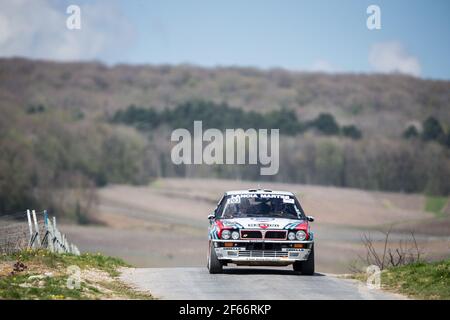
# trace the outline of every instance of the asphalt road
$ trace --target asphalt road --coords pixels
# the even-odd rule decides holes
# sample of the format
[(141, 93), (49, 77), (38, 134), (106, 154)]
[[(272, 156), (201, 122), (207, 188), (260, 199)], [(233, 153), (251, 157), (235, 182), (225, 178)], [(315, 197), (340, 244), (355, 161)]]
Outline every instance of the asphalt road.
[(202, 299), (213, 300), (218, 299), (225, 300), (229, 299), (238, 300), (254, 299), (258, 300), (303, 299), (350, 299), (354, 300), (389, 299), (402, 299), (402, 296), (374, 289), (369, 289), (365, 285), (353, 280), (343, 279), (332, 275), (317, 273), (313, 276), (303, 276), (295, 273), (287, 268), (225, 268), (223, 274), (209, 274), (206, 267), (194, 267), (190, 268), (132, 268), (123, 270), (121, 279), (135, 288), (149, 292), (158, 299), (189, 299), (198, 300)]

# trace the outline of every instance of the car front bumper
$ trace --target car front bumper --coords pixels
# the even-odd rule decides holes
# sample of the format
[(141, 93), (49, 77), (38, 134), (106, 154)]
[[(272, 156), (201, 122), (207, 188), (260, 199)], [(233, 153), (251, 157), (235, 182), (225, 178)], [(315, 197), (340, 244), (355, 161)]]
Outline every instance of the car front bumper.
[[(283, 241), (275, 240), (271, 241), (265, 240), (212, 240), (216, 252), (217, 258), (223, 262), (241, 265), (288, 265), (298, 261), (304, 261), (308, 259), (314, 241)], [(225, 247), (223, 243), (233, 243), (233, 247)], [(303, 244), (303, 248), (294, 248), (294, 244)], [(257, 244), (259, 245), (258, 249), (253, 249), (252, 244)], [(278, 245), (275, 250), (270, 244), (274, 244)], [(270, 249), (265, 249), (266, 243)]]

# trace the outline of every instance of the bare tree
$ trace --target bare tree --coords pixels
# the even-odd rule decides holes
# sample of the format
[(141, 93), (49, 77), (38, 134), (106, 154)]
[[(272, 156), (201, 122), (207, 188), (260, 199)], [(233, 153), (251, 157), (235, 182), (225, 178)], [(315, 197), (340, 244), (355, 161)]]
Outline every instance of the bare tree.
[[(387, 268), (405, 265), (418, 262), (422, 259), (422, 252), (417, 242), (414, 232), (411, 232), (410, 238), (405, 240), (400, 240), (397, 242), (390, 241), (390, 236), (392, 229), (392, 225), (388, 231), (382, 232), (384, 236), (382, 249), (377, 249), (376, 243), (369, 235), (365, 234), (362, 237), (362, 242), (366, 252), (365, 256), (358, 255), (360, 261), (366, 265), (375, 265), (382, 270)], [(361, 270), (355, 264), (349, 267), (354, 272), (358, 272)]]

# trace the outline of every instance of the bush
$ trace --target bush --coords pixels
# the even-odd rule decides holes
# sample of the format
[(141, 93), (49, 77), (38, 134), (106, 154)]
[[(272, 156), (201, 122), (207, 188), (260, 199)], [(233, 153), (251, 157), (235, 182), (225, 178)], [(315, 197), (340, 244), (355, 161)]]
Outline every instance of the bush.
[(416, 138), (419, 137), (419, 133), (417, 129), (414, 125), (410, 125), (403, 133), (403, 137), (406, 139)]
[(326, 135), (337, 135), (339, 132), (339, 126), (336, 121), (333, 115), (325, 113), (323, 113), (319, 115), (317, 119), (313, 120), (310, 124), (310, 126), (315, 128), (322, 133)]
[(423, 126), (422, 139), (425, 141), (438, 141), (444, 137), (444, 131), (439, 121), (433, 117), (429, 117), (423, 122)]
[(343, 126), (342, 128), (342, 132), (343, 136), (351, 138), (356, 140), (361, 138), (362, 137), (362, 133), (361, 132), (356, 126), (352, 125), (347, 125), (349, 126)]

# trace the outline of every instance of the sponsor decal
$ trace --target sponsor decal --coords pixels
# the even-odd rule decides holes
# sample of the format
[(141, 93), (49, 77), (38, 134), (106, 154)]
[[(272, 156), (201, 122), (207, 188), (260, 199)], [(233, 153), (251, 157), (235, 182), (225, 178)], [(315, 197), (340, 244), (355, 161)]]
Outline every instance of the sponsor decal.
[(243, 194), (233, 195), (228, 199), (235, 199), (232, 201), (240, 202), (240, 198), (259, 198), (257, 197), (266, 198), (285, 199), (292, 199), (291, 196), (287, 195), (278, 194), (262, 193), (250, 193), (248, 194)]
[(241, 198), (256, 198), (261, 197), (259, 198), (276, 199), (280, 199), (285, 203), (291, 204), (295, 204), (295, 199), (288, 195), (271, 194), (267, 194), (261, 193), (263, 194), (242, 194), (234, 195), (230, 196), (227, 200), (227, 204), (240, 204), (241, 202)]
[(226, 221), (226, 220), (222, 222), (223, 226), (231, 228), (235, 228), (239, 229), (244, 227), (243, 226), (237, 222), (235, 221)]
[(273, 224), (263, 223), (259, 223), (257, 224), (249, 224), (248, 227), (251, 228), (255, 228), (260, 227), (258, 228), (266, 229), (270, 227), (271, 228), (278, 228), (279, 226), (279, 224)]

